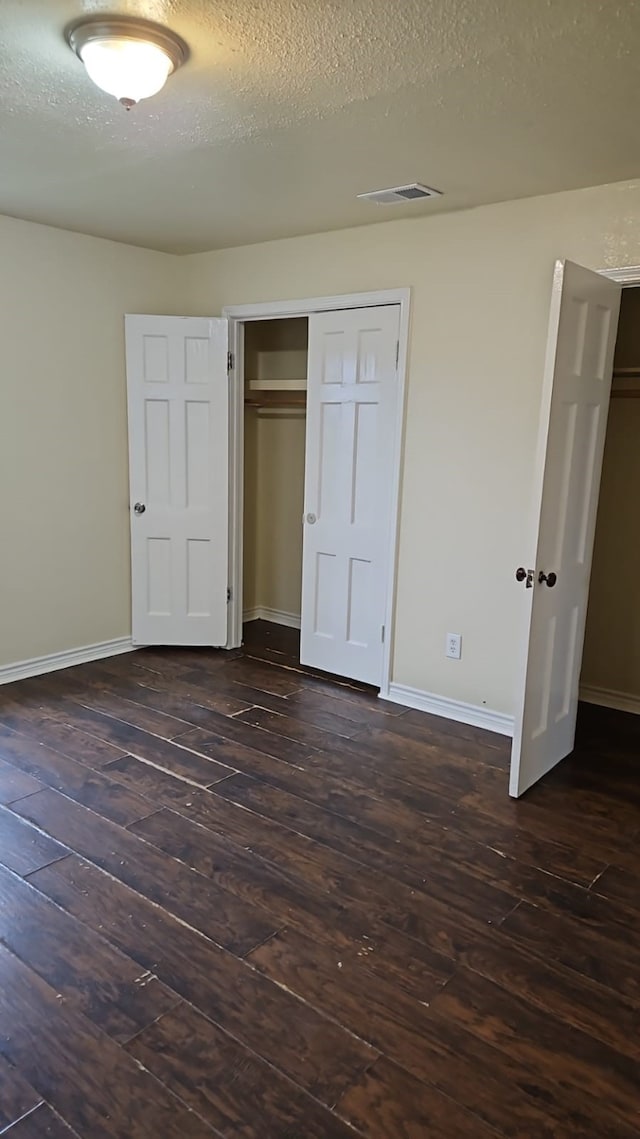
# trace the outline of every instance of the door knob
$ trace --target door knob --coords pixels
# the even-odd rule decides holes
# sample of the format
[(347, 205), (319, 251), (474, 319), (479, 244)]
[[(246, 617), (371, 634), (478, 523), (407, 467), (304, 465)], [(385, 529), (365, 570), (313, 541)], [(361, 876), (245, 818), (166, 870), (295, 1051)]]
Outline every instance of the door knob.
[(306, 516), (306, 520), (308, 524), (312, 525), (316, 523), (317, 519), (315, 514), (313, 513), (308, 513)]
[(139, 515), (143, 514), (145, 512), (146, 508), (145, 504), (138, 502), (136, 502), (134, 506), (134, 512)]
[(525, 587), (528, 589), (533, 587), (534, 570), (527, 570), (523, 567), (519, 567), (516, 571), (515, 575), (517, 582), (525, 582)]
[(552, 572), (546, 574), (541, 570), (538, 575), (538, 582), (541, 584), (546, 583), (549, 588), (553, 588), (557, 581), (557, 577), (556, 573)]

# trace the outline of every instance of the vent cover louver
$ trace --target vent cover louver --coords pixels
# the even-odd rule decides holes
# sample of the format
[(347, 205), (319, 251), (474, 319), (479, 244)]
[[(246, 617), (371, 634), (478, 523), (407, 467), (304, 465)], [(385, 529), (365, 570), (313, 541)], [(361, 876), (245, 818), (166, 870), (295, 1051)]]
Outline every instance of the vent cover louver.
[(441, 192), (437, 190), (418, 183), (365, 193), (356, 196), (360, 199), (384, 205), (421, 200), (434, 197), (441, 196)]

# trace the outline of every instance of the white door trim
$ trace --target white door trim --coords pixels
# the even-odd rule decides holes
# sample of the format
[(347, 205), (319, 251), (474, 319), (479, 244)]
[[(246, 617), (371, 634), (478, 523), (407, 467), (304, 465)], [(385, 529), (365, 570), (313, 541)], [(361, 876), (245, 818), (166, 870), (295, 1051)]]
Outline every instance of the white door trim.
[(640, 265), (638, 266), (633, 266), (613, 268), (603, 268), (596, 270), (599, 274), (625, 286), (640, 286)]
[(387, 567), (387, 595), (385, 607), (385, 635), (380, 696), (387, 696), (389, 692), (394, 636), (401, 475), (404, 431), (410, 312), (410, 288), (395, 289), (292, 300), (224, 306), (222, 315), (229, 319), (229, 341), (233, 364), (230, 374), (229, 406), (230, 412), (230, 466), (229, 579), (231, 591), (228, 618), (228, 648), (239, 647), (242, 637), (242, 548), (243, 536), (242, 517), (244, 449), (244, 399), (237, 380), (243, 375), (244, 324), (249, 321), (295, 317), (308, 317), (314, 313), (388, 305), (399, 305), (398, 403), (394, 439), (391, 531), (393, 539), (389, 547)]
[[(640, 714), (640, 700), (634, 695), (595, 686), (581, 685), (579, 691), (579, 699), (584, 702), (591, 703), (616, 710)], [(602, 268), (598, 270), (600, 274), (620, 284), (624, 287), (640, 287), (640, 265), (610, 268)]]
[(640, 714), (640, 698), (636, 695), (600, 687), (599, 686), (581, 685), (579, 692), (579, 699), (584, 702), (620, 711), (629, 712), (637, 715)]
[(514, 717), (488, 708), (444, 697), (406, 685), (391, 683), (387, 699), (399, 704), (443, 718), (481, 728), (509, 737), (513, 735)]
[(129, 635), (107, 641), (57, 652), (8, 664), (0, 667), (0, 685), (5, 684), (102, 659), (136, 650)]

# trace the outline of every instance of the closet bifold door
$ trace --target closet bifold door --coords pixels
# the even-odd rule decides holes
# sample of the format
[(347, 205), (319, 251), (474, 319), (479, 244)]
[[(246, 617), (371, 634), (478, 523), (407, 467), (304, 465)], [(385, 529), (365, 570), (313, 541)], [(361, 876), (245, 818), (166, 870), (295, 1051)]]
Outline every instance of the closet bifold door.
[(394, 476), (396, 419), (400, 409), (397, 358), (400, 306), (394, 305), (314, 314), (309, 319), (309, 337), (301, 637), (301, 663), (378, 686), (382, 678), (384, 627), (390, 560)]

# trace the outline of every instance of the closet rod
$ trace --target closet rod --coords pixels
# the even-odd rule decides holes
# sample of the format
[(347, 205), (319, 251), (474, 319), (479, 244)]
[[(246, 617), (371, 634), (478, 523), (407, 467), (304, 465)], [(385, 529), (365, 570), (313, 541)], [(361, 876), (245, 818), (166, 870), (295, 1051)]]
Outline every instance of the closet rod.
[(613, 378), (640, 378), (640, 366), (634, 366), (632, 367), (614, 367), (613, 372)]

